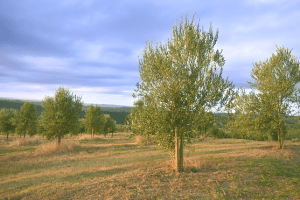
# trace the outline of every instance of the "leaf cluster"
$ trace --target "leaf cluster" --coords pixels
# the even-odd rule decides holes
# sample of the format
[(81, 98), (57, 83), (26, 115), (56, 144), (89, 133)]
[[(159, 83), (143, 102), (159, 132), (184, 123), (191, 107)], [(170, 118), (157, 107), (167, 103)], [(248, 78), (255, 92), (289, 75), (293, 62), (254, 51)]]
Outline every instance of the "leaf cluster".
[(132, 128), (134, 132), (147, 135), (153, 137), (165, 148), (169, 150), (174, 150), (174, 132), (176, 127), (187, 141), (193, 136), (205, 112), (209, 111), (214, 106), (225, 106), (229, 107), (233, 92), (234, 85), (228, 79), (224, 80), (222, 76), (223, 67), (225, 60), (220, 50), (215, 51), (214, 47), (218, 38), (218, 30), (215, 36), (213, 35), (212, 26), (207, 33), (202, 30), (191, 21), (186, 18), (183, 23), (183, 19), (178, 26), (177, 23), (173, 28), (173, 33), (166, 45), (158, 44), (153, 48), (150, 42), (147, 43), (143, 54), (143, 58), (139, 60), (139, 69), (141, 82), (137, 84), (137, 88), (132, 96), (138, 98), (132, 111)]
[(44, 110), (41, 115), (41, 121), (47, 140), (51, 140), (58, 137), (58, 133), (62, 136), (71, 133), (76, 134), (79, 130), (79, 116), (82, 109), (82, 105), (81, 98), (75, 95), (68, 89), (63, 88), (59, 88), (55, 93), (55, 97), (47, 97), (43, 100), (43, 104), (42, 106)]
[(105, 120), (102, 109), (96, 105), (96, 106), (91, 105), (85, 112), (86, 114), (85, 113), (84, 125), (87, 131), (87, 133), (93, 133), (100, 134), (103, 129), (105, 124)]

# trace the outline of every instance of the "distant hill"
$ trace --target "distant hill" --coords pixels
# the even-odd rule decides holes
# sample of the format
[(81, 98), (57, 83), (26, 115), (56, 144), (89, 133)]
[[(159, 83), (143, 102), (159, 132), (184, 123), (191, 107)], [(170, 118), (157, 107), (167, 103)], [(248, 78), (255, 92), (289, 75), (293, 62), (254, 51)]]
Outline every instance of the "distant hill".
[[(102, 104), (93, 104), (95, 107), (95, 105), (100, 106), (103, 111), (104, 114), (110, 114), (111, 118), (115, 120), (117, 124), (124, 124), (126, 116), (131, 113), (131, 108), (133, 107), (116, 105)], [(42, 105), (42, 101), (34, 100), (17, 99), (9, 98), (4, 98), (0, 97), (0, 110), (3, 108), (12, 108), (17, 110), (21, 110), (20, 109), (26, 101), (34, 103), (36, 107), (37, 115), (40, 116), (42, 111), (43, 111)], [(85, 113), (84, 111), (92, 104), (83, 104), (83, 108), (80, 117), (84, 118)]]

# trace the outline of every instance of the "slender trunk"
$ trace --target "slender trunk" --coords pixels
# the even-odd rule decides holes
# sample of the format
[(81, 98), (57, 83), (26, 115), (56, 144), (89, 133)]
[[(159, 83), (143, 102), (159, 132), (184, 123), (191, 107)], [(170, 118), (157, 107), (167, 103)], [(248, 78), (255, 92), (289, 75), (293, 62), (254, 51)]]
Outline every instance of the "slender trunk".
[(25, 137), (26, 131), (25, 133), (24, 131), (24, 139)]
[(175, 170), (178, 174), (179, 173), (183, 171), (183, 147), (182, 134), (178, 134), (178, 131), (176, 127), (175, 129)]
[(7, 142), (8, 140), (9, 130), (8, 132), (7, 130)]
[(113, 131), (112, 133), (112, 138), (113, 136)]
[(61, 143), (61, 136), (59, 131), (58, 133), (58, 143), (59, 147)]
[(281, 149), (282, 149), (283, 143), (283, 135), (281, 129), (279, 129), (278, 134), (278, 148)]
[(94, 129), (92, 129), (92, 138), (94, 138)]

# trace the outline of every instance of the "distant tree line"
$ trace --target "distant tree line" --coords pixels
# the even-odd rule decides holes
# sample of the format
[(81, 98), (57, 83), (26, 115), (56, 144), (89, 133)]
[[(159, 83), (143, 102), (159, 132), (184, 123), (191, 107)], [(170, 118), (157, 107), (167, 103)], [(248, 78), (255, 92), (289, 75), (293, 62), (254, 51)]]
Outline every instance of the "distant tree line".
[(38, 133), (39, 134), (45, 136), (49, 140), (57, 139), (59, 144), (61, 143), (61, 139), (67, 134), (76, 135), (83, 132), (90, 133), (93, 138), (95, 134), (104, 134), (105, 136), (109, 133), (111, 133), (113, 138), (113, 133), (117, 131), (116, 121), (111, 118), (109, 114), (104, 114), (100, 107), (92, 105), (85, 110), (85, 117), (80, 119), (80, 115), (82, 110), (82, 105), (81, 98), (73, 94), (69, 89), (63, 88), (59, 88), (55, 93), (55, 97), (47, 97), (44, 99), (42, 104), (43, 110), (40, 116), (37, 116), (36, 107), (33, 102), (25, 102), (19, 111), (15, 109), (11, 108), (10, 109), (4, 108), (0, 110), (0, 131), (6, 134), (8, 141), (9, 134), (15, 133), (25, 138), (27, 135), (32, 136)]
[[(131, 113), (131, 107), (101, 107), (102, 111), (103, 109), (103, 114), (107, 114), (110, 115), (111, 118), (115, 120), (117, 124), (124, 124), (126, 116)], [(26, 101), (9, 99), (0, 99), (0, 110), (4, 108), (10, 109), (11, 108), (20, 111), (20, 109)], [(42, 102), (34, 101), (35, 102), (31, 102), (35, 105), (37, 116), (39, 117), (43, 111)], [(84, 106), (83, 104), (82, 110), (80, 113), (80, 118), (84, 118), (85, 112), (85, 110), (90, 106)]]

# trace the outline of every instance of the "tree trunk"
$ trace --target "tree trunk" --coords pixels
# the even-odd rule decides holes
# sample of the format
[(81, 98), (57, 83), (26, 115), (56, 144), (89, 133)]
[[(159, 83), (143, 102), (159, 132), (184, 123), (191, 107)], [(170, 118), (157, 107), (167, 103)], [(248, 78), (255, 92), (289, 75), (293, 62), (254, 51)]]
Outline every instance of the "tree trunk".
[(183, 147), (182, 134), (178, 134), (178, 131), (176, 127), (175, 129), (175, 170), (178, 174), (179, 173), (183, 171)]
[(278, 148), (281, 149), (282, 149), (283, 143), (283, 135), (281, 129), (279, 129), (278, 134)]
[(112, 133), (112, 138), (113, 136), (113, 131)]
[(8, 132), (7, 130), (7, 142), (8, 140), (9, 130)]
[(59, 147), (61, 143), (61, 136), (59, 131), (58, 133), (58, 143)]
[(26, 131), (25, 133), (24, 131), (24, 139), (25, 137)]
[(92, 128), (92, 138), (94, 138), (94, 130)]

